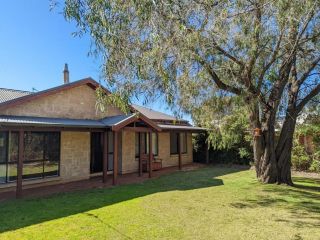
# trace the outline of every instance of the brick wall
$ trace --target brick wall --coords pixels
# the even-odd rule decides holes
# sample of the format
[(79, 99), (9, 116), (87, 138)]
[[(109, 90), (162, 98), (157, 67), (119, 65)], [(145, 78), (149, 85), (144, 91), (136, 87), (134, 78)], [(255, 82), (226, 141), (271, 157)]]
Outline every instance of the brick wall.
[(122, 173), (137, 172), (139, 169), (139, 161), (135, 159), (135, 132), (129, 131), (122, 131)]
[(0, 114), (7, 115), (27, 116), (46, 117), (64, 118), (87, 119), (98, 119), (109, 116), (119, 115), (123, 113), (118, 109), (110, 106), (107, 112), (102, 113), (96, 109), (96, 98), (95, 91), (88, 86), (84, 85), (70, 89), (51, 95), (47, 96), (24, 103), (10, 108), (1, 112), (0, 110)]
[[(135, 157), (135, 132), (123, 131), (123, 135), (122, 154), (122, 172), (125, 173), (133, 172), (137, 172), (139, 168), (139, 161)], [(159, 146), (158, 147), (159, 151), (158, 158), (162, 159), (163, 167), (178, 166), (178, 155), (170, 155), (170, 132), (162, 132), (158, 134), (158, 142)], [(192, 133), (187, 133), (187, 153), (182, 155), (182, 164), (192, 163), (193, 159)]]
[(88, 179), (90, 176), (90, 132), (67, 132), (63, 131), (61, 134), (61, 149), (60, 172), (60, 176), (63, 181), (70, 180)]
[[(163, 167), (176, 166), (178, 166), (178, 154), (174, 155), (170, 155), (170, 132), (166, 132), (162, 133), (159, 133), (159, 158), (161, 158), (163, 162)], [(182, 164), (185, 164), (192, 163), (193, 159), (192, 133), (187, 133), (187, 152), (186, 154), (182, 154)]]

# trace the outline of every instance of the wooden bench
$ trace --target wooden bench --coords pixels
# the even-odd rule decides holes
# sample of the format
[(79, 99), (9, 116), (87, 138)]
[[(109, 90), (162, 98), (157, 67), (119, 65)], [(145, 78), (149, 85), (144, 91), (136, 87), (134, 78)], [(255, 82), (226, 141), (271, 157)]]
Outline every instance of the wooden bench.
[[(153, 158), (152, 165), (151, 163), (152, 167), (152, 171), (156, 171), (162, 169), (162, 159), (158, 158)], [(143, 172), (148, 172), (149, 168), (148, 167), (148, 160), (143, 160), (142, 163), (142, 168)]]

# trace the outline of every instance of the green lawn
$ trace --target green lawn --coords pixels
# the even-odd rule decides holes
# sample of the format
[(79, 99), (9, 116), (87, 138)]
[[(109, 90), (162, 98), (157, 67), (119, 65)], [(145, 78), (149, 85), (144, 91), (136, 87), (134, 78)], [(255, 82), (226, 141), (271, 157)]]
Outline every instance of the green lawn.
[(176, 173), (147, 181), (141, 184), (134, 184), (107, 189), (103, 189), (55, 195), (45, 198), (16, 200), (0, 204), (0, 239), (33, 239), (128, 239), (228, 239), (232, 240), (245, 239), (297, 239), (320, 239), (320, 179), (294, 178), (297, 187), (269, 185), (262, 185), (255, 180), (254, 172), (249, 170), (241, 171), (234, 168), (226, 168), (210, 167), (193, 171)]

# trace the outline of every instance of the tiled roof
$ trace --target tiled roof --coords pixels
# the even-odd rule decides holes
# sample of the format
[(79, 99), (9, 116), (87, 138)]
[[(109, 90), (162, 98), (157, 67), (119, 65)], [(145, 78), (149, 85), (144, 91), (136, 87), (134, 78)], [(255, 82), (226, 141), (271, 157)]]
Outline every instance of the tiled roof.
[(28, 95), (32, 94), (32, 92), (16, 90), (3, 88), (0, 88), (0, 103), (2, 103), (18, 98)]

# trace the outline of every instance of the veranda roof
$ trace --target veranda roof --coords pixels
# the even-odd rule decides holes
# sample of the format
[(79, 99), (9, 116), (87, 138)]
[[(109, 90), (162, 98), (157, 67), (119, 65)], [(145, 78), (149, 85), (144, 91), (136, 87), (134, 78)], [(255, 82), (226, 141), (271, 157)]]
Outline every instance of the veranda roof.
[(206, 131), (206, 129), (201, 127), (197, 127), (189, 125), (176, 125), (172, 124), (172, 125), (159, 124), (158, 126), (162, 128), (160, 129), (167, 130), (175, 130), (180, 131), (178, 130), (184, 131), (201, 132)]
[(103, 123), (98, 120), (75, 119), (59, 118), (34, 117), (30, 116), (6, 116), (2, 115), (1, 117), (0, 115), (0, 125), (11, 126), (26, 126), (47, 127), (70, 127), (91, 128), (102, 128), (106, 126)]
[(201, 131), (205, 131), (205, 128), (191, 126), (189, 125), (173, 125), (157, 124), (150, 122), (151, 121), (140, 116), (136, 116), (136, 114), (129, 114), (127, 115), (120, 115), (108, 117), (99, 120), (83, 119), (56, 118), (39, 117), (27, 116), (14, 116), (0, 115), (0, 126), (20, 126), (43, 127), (60, 127), (83, 128), (110, 128), (114, 130), (118, 130), (122, 127), (138, 118), (143, 121), (147, 121), (147, 124), (151, 124), (151, 126), (158, 131), (165, 130), (177, 130), (198, 132)]
[(159, 131), (162, 130), (156, 124), (142, 116), (137, 116), (137, 114), (130, 114), (126, 115), (120, 115), (107, 117), (99, 120), (87, 119), (80, 119), (58, 118), (37, 117), (31, 116), (20, 116), (0, 115), (0, 126), (20, 126), (43, 127), (66, 127), (89, 128), (110, 128), (113, 130), (119, 130), (123, 127), (132, 122), (138, 119), (143, 121), (147, 123), (151, 127)]

